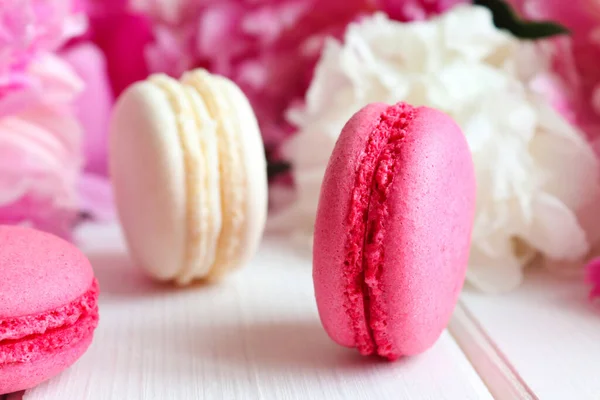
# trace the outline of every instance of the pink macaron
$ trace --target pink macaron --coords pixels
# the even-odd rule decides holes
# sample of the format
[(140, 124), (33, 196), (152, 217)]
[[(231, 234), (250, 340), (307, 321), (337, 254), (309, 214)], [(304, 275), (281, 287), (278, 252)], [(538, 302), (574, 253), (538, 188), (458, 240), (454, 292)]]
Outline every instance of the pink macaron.
[(335, 146), (322, 184), (314, 237), (313, 274), (316, 298), (321, 321), (330, 337), (343, 346), (356, 348), (364, 355), (377, 354), (392, 360), (403, 356), (421, 353), (433, 345), (447, 325), (465, 278), (475, 206), (476, 185), (473, 163), (465, 137), (458, 126), (446, 115), (433, 109), (400, 103), (392, 106), (376, 103), (365, 107), (354, 115), (345, 126)]
[(28, 389), (56, 375), (73, 364), (89, 348), (98, 320), (98, 285), (89, 262), (83, 254), (71, 244), (52, 235), (31, 229), (19, 227), (0, 226), (0, 394)]

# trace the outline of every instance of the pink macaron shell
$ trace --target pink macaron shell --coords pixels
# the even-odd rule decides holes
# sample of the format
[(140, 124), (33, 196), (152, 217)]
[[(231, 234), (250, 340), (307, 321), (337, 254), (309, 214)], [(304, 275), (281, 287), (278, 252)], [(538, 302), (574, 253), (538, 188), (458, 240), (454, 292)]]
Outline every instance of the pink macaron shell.
[[(345, 309), (345, 298), (346, 282), (340, 278), (344, 275), (345, 245), (347, 233), (347, 217), (350, 207), (348, 199), (355, 183), (355, 173), (359, 158), (365, 147), (371, 133), (378, 123), (380, 115), (387, 109), (388, 105), (381, 103), (376, 103), (367, 106), (354, 115), (346, 124), (332, 153), (322, 185), (314, 232), (313, 269), (313, 279), (318, 309), (323, 326), (331, 338), (341, 345), (348, 347), (356, 347), (355, 332), (352, 324), (365, 324), (364, 317), (362, 321), (351, 321)], [(341, 198), (340, 193), (345, 193), (347, 198)]]
[(418, 108), (408, 130), (399, 156), (399, 172), (391, 185), (387, 204), (390, 217), (385, 222), (385, 234), (383, 238), (384, 260), (379, 280), (385, 312), (380, 315), (371, 315), (371, 324), (378, 319), (384, 323), (391, 350), (386, 356), (393, 358), (403, 355), (418, 354), (432, 346), (448, 323), (464, 281), (468, 261), (472, 224), (474, 216), (476, 188), (473, 163), (465, 137), (457, 125), (445, 114), (429, 108)]
[(76, 362), (85, 352), (92, 342), (92, 336), (91, 334), (74, 345), (52, 353), (45, 354), (34, 362), (24, 363), (13, 363), (0, 367), (0, 395), (23, 390), (31, 388), (56, 376)]
[(10, 226), (0, 226), (0, 320), (35, 314), (55, 309), (70, 303), (84, 294), (91, 288), (94, 277), (92, 268), (86, 257), (71, 244), (52, 235), (27, 228)]

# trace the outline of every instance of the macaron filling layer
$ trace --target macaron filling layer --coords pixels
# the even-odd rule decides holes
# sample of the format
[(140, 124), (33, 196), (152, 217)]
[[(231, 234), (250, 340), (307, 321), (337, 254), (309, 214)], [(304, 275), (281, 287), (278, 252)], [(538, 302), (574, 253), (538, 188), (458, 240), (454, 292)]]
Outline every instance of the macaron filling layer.
[[(192, 108), (188, 95), (178, 82), (167, 76), (155, 75), (150, 79), (165, 95), (176, 114), (179, 136), (178, 138), (184, 154), (186, 205), (186, 233), (187, 239), (185, 249), (184, 263), (180, 270), (174, 278), (181, 284), (188, 283), (193, 277), (193, 269), (199, 264), (212, 264), (213, 258), (209, 259), (209, 246), (207, 242), (208, 232), (212, 229), (211, 218), (206, 190), (201, 190), (206, 184), (208, 171), (205, 165), (201, 165), (199, 161), (204, 162), (205, 157), (198, 151), (200, 147), (200, 141), (197, 137), (198, 125), (197, 117)], [(181, 90), (183, 97), (178, 95), (177, 90)], [(198, 156), (193, 158), (192, 154)]]
[[(199, 209), (201, 229), (189, 228), (190, 233), (194, 236), (190, 243), (205, 243), (203, 260), (199, 262), (190, 261), (190, 265), (177, 279), (178, 284), (186, 284), (194, 279), (203, 278), (209, 273), (214, 264), (216, 257), (216, 245), (220, 236), (222, 220), (220, 192), (218, 189), (220, 185), (219, 163), (217, 152), (216, 123), (210, 116), (205, 103), (191, 88), (185, 87), (185, 91), (192, 106), (193, 113), (200, 140), (200, 151), (203, 157), (206, 169), (199, 174), (200, 188), (192, 192), (201, 198)], [(195, 178), (187, 176), (188, 181)], [(188, 182), (189, 186), (195, 182)]]
[(345, 244), (344, 276), (346, 284), (344, 308), (351, 322), (357, 349), (364, 355), (376, 353), (382, 356), (394, 359), (398, 357), (386, 332), (386, 310), (379, 282), (385, 255), (383, 241), (385, 234), (385, 223), (389, 215), (386, 203), (389, 189), (398, 171), (398, 156), (408, 127), (414, 116), (414, 107), (403, 103), (399, 103), (386, 109), (382, 114), (378, 123), (370, 135), (365, 149), (359, 158), (348, 218), (349, 229)]
[[(229, 176), (229, 195), (223, 198), (228, 200), (224, 204), (228, 211), (228, 223), (224, 225), (223, 236), (227, 241), (225, 248), (221, 248), (220, 261), (225, 267), (220, 271), (212, 271), (221, 274), (236, 267), (242, 246), (242, 234), (247, 228), (246, 206), (247, 202), (246, 197), (248, 193), (246, 175), (244, 169), (244, 160), (245, 156), (242, 146), (242, 141), (238, 136), (246, 134), (245, 129), (238, 115), (239, 109), (232, 100), (231, 96), (223, 96), (224, 115), (234, 115), (235, 117), (220, 120), (222, 124), (230, 124), (232, 135), (222, 135), (222, 139), (229, 151), (223, 153), (223, 176)], [(219, 77), (213, 77), (222, 94), (228, 93), (225, 81)], [(226, 183), (222, 186), (225, 190)]]
[(89, 336), (97, 326), (99, 317), (97, 300), (99, 291), (98, 284), (95, 279), (90, 289), (81, 296), (69, 304), (47, 312), (10, 319), (0, 320), (0, 365), (5, 364), (31, 361), (35, 358), (59, 349), (72, 346)]
[(209, 279), (225, 272), (233, 267), (240, 251), (241, 245), (241, 235), (246, 224), (246, 218), (244, 212), (246, 205), (247, 185), (243, 165), (244, 153), (241, 147), (242, 142), (237, 136), (245, 133), (236, 121), (236, 107), (227, 96), (227, 89), (223, 84), (222, 79), (203, 70), (196, 70), (185, 74), (182, 79), (183, 83), (195, 89), (201, 96), (205, 102), (211, 115), (217, 122), (217, 131), (219, 154), (219, 169), (221, 180), (222, 224), (221, 233), (218, 241), (215, 265), (209, 273)]

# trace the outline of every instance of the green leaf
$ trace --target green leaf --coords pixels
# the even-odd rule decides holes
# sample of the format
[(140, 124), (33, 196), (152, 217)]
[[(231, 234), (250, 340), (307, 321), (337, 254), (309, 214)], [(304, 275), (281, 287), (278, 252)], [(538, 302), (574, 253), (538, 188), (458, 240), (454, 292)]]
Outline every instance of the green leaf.
[(267, 167), (267, 171), (268, 179), (270, 180), (281, 174), (288, 172), (291, 168), (290, 164), (286, 162), (268, 162)]
[(570, 34), (569, 30), (560, 24), (549, 21), (528, 21), (520, 19), (518, 15), (514, 12), (509, 4), (502, 0), (473, 0), (474, 4), (488, 8), (492, 13), (495, 26), (500, 29), (504, 29), (509, 31), (518, 38), (535, 40), (536, 39), (546, 38), (558, 35)]
[(274, 152), (272, 148), (265, 147), (265, 154), (267, 162), (267, 172), (268, 180), (270, 181), (279, 175), (286, 173), (291, 170), (291, 164), (285, 161), (278, 159), (279, 157), (274, 156)]

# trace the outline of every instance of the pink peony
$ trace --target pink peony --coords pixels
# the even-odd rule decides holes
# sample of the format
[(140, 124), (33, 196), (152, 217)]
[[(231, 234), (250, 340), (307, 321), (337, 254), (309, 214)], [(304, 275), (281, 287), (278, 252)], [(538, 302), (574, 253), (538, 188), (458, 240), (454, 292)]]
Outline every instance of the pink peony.
[(90, 23), (90, 28), (87, 36), (104, 52), (108, 73), (116, 96), (131, 83), (145, 78), (148, 74), (148, 68), (144, 56), (145, 49), (154, 39), (151, 22), (148, 16), (132, 12), (126, 0), (88, 0), (86, 7), (88, 12)]
[(579, 126), (587, 135), (589, 139), (598, 144), (600, 140), (600, 69), (598, 65), (600, 61), (600, 3), (596, 0), (509, 0), (529, 19), (556, 21), (568, 27), (572, 32), (571, 40), (559, 39), (552, 40), (556, 45), (554, 50), (555, 70), (563, 80), (561, 105), (559, 109), (570, 120)]
[(151, 72), (164, 72), (177, 76), (187, 69), (197, 66), (203, 66), (214, 72), (228, 76), (238, 83), (250, 99), (259, 119), (267, 148), (275, 149), (292, 130), (284, 118), (284, 111), (291, 102), (301, 100), (311, 78), (311, 73), (320, 51), (324, 35), (341, 33), (348, 22), (360, 14), (374, 10), (368, 1), (361, 0), (339, 1), (227, 1), (187, 2), (133, 1), (135, 8), (152, 16), (155, 22), (155, 42), (147, 49), (146, 54)]
[(421, 19), (467, 0), (408, 0), (400, 2), (391, 0), (334, 0), (330, 1), (310, 0), (253, 1), (249, 0), (207, 0), (203, 1), (181, 0), (131, 0), (131, 8), (153, 18), (155, 40), (146, 50), (145, 55), (151, 72), (165, 72), (178, 77), (186, 69), (201, 65), (214, 72), (228, 76), (240, 85), (248, 96), (257, 114), (267, 149), (276, 151), (293, 130), (286, 120), (284, 113), (293, 102), (301, 102), (312, 78), (312, 74), (326, 35), (340, 36), (348, 23), (363, 15), (379, 10), (389, 11), (393, 17), (401, 19)]
[(89, 21), (89, 30), (83, 35), (72, 42), (59, 53), (86, 83), (84, 91), (75, 100), (75, 110), (84, 132), (83, 147), (85, 162), (85, 172), (78, 183), (81, 210), (84, 215), (90, 215), (97, 219), (113, 218), (114, 214), (110, 186), (107, 176), (107, 148), (108, 124), (115, 97), (132, 82), (143, 79), (149, 74), (144, 55), (145, 48), (153, 39), (149, 17), (131, 12), (127, 0), (80, 0), (80, 6), (87, 13)]
[(0, 108), (7, 104), (12, 105), (10, 114), (3, 113), (0, 119), (0, 224), (26, 224), (67, 237), (78, 214), (78, 198), (76, 190), (81, 165), (80, 128), (71, 107), (73, 101), (83, 87), (83, 83), (66, 63), (52, 54), (40, 55), (21, 72), (27, 77), (28, 86), (23, 90), (16, 89), (3, 93)]
[(70, 64), (81, 79), (85, 81), (85, 88), (74, 101), (75, 113), (83, 130), (83, 152), (85, 160), (85, 171), (79, 182), (79, 207), (82, 213), (100, 220), (111, 219), (115, 216), (110, 185), (107, 175), (107, 158), (108, 154), (107, 135), (110, 116), (114, 98), (107, 72), (105, 57), (101, 50), (91, 42), (84, 42), (69, 47), (61, 53), (62, 58)]
[(379, 0), (380, 7), (387, 11), (390, 17), (402, 21), (423, 20), (434, 15), (436, 15), (446, 11), (455, 5), (468, 2), (468, 0), (405, 0), (401, 1), (395, 0)]
[(70, 66), (53, 53), (68, 41), (84, 31), (87, 21), (77, 1), (31, 0), (0, 0), (0, 224), (26, 224), (67, 237), (78, 214), (78, 197), (76, 189), (81, 169), (81, 131), (72, 106), (74, 100), (83, 88), (83, 83)]
[(106, 162), (107, 156), (107, 139), (108, 123), (114, 98), (107, 73), (105, 56), (93, 43), (85, 42), (68, 48), (61, 53), (62, 58), (69, 63), (78, 75), (85, 83), (85, 88), (75, 102), (76, 114), (85, 133), (84, 142), (84, 151), (86, 163), (85, 167), (88, 172), (103, 175), (107, 174)]

